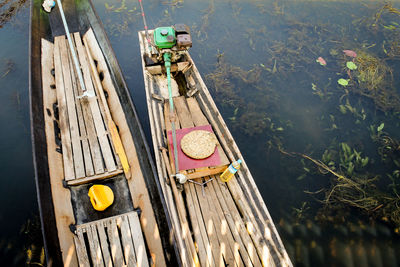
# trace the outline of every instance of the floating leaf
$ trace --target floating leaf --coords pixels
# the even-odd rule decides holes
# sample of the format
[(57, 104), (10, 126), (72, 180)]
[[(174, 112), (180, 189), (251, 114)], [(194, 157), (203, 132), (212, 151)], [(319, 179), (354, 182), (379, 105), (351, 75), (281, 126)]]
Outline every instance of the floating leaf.
[(351, 70), (356, 70), (357, 69), (357, 65), (353, 62), (352, 61), (348, 61), (346, 64), (347, 68)]
[(343, 50), (343, 53), (347, 56), (353, 57), (353, 58), (357, 57), (357, 55), (355, 51), (351, 50)]
[(316, 59), (316, 63), (317, 61), (320, 65), (325, 66), (327, 65), (327, 62), (325, 61), (326, 60), (321, 57), (319, 57)]
[(384, 127), (384, 123), (382, 123), (377, 127), (377, 131), (380, 132), (382, 131)]
[(349, 81), (350, 80), (347, 80), (342, 78), (338, 80), (338, 84), (342, 85), (343, 86), (347, 86)]
[(312, 90), (316, 91), (317, 89), (317, 88), (316, 84), (312, 83)]
[(339, 105), (340, 112), (343, 114), (346, 114), (347, 112), (346, 107), (343, 105)]

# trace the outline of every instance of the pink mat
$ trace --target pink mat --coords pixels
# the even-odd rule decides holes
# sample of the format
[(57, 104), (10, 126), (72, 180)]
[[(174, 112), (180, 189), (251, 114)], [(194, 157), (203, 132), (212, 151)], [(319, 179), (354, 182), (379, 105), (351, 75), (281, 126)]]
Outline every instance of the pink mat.
[[(203, 159), (193, 159), (185, 155), (181, 149), (180, 143), (183, 136), (192, 131), (197, 130), (203, 130), (213, 132), (211, 125), (203, 125), (205, 126), (190, 127), (192, 128), (177, 129), (176, 131), (178, 154), (179, 170), (183, 170), (194, 169), (203, 167), (218, 166), (222, 163), (218, 151), (219, 147), (217, 147), (212, 155), (207, 158)], [(172, 152), (173, 150), (172, 131), (168, 131), (168, 141)], [(174, 157), (172, 154), (172, 158), (174, 161)]]

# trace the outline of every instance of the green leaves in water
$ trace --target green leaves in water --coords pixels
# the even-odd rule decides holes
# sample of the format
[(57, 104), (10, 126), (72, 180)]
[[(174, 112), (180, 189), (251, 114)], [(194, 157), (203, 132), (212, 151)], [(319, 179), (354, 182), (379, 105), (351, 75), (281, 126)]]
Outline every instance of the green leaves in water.
[(378, 133), (382, 131), (385, 125), (383, 124), (385, 123), (381, 123), (377, 128), (377, 131)]
[(348, 61), (346, 64), (346, 67), (351, 70), (356, 70), (357, 69), (357, 65), (353, 62), (352, 61)]
[(344, 86), (344, 87), (348, 85), (350, 79), (345, 79), (341, 78), (338, 80), (338, 84)]

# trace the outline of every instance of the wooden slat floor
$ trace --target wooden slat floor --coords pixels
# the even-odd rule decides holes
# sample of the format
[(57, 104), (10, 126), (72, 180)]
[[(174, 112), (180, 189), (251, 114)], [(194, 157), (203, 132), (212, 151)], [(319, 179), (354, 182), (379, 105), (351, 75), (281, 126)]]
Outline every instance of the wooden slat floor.
[(128, 266), (137, 266), (148, 267), (149, 263), (141, 228), (137, 212), (133, 211), (128, 213), (117, 216), (80, 225), (77, 226), (76, 233), (74, 239), (76, 251), (80, 267), (97, 266), (111, 267)]
[(61, 136), (61, 149), (63, 157), (65, 179), (68, 185), (76, 185), (110, 177), (117, 175), (123, 172), (119, 157), (114, 148), (112, 139), (109, 132), (105, 111), (106, 107), (102, 106), (102, 102), (98, 99), (99, 90), (103, 90), (94, 84), (95, 75), (99, 75), (99, 73), (94, 74), (91, 70), (89, 59), (92, 59), (88, 55), (79, 33), (75, 33), (71, 35), (81, 68), (86, 89), (89, 97), (82, 97), (83, 91), (80, 85), (66, 37), (67, 36), (59, 36), (54, 38), (54, 60), (55, 82), (59, 115), (59, 125)]
[[(220, 182), (218, 175), (205, 175), (201, 178), (193, 179), (200, 184), (209, 181), (204, 187), (190, 182), (186, 182), (182, 193), (182, 198), (188, 212), (186, 215), (190, 221), (191, 229), (199, 259), (201, 266), (262, 266), (261, 261), (263, 249), (258, 240), (253, 240), (250, 234), (245, 220), (241, 215), (230, 192), (225, 183)], [(182, 96), (173, 98), (177, 113), (176, 120), (176, 129), (211, 124), (202, 112), (195, 98), (187, 98)], [(165, 112), (169, 107), (168, 102), (164, 105), (165, 126), (166, 130), (170, 129), (169, 112)], [(228, 160), (222, 148), (221, 159)], [(174, 162), (170, 158), (170, 163)], [(171, 167), (173, 170), (173, 163)]]

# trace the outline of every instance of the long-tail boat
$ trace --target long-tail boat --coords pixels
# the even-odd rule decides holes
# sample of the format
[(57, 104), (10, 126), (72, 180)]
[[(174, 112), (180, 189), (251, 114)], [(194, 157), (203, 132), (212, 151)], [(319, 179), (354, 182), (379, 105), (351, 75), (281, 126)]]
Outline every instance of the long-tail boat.
[[(290, 260), (254, 180), (237, 145), (225, 123), (188, 51), (192, 44), (189, 29), (183, 23), (168, 27), (160, 27), (152, 30), (138, 32), (142, 59), (143, 73), (152, 138), (158, 175), (174, 229), (174, 237), (182, 266), (292, 266)], [(210, 156), (205, 158), (194, 158), (185, 154), (180, 143), (186, 135), (195, 131), (206, 131), (216, 136), (215, 148)], [(230, 164), (238, 159), (242, 160), (241, 167), (229, 182), (221, 182), (220, 175)], [(192, 139), (200, 145), (204, 142)]]
[[(159, 182), (155, 177), (155, 167), (152, 161), (137, 114), (119, 66), (102, 25), (89, 0), (62, 0), (63, 13), (56, 5), (50, 13), (43, 11), (41, 0), (31, 0), (30, 58), (30, 98), (33, 153), (38, 200), (48, 266), (166, 266), (176, 264), (175, 252), (169, 241), (169, 231), (171, 225)], [(102, 196), (110, 202), (104, 211), (94, 210)], [(71, 38), (68, 40), (61, 16), (62, 12), (65, 16)], [(92, 185), (100, 185), (99, 189), (89, 197), (89, 191)], [(75, 68), (74, 56), (80, 66)]]

